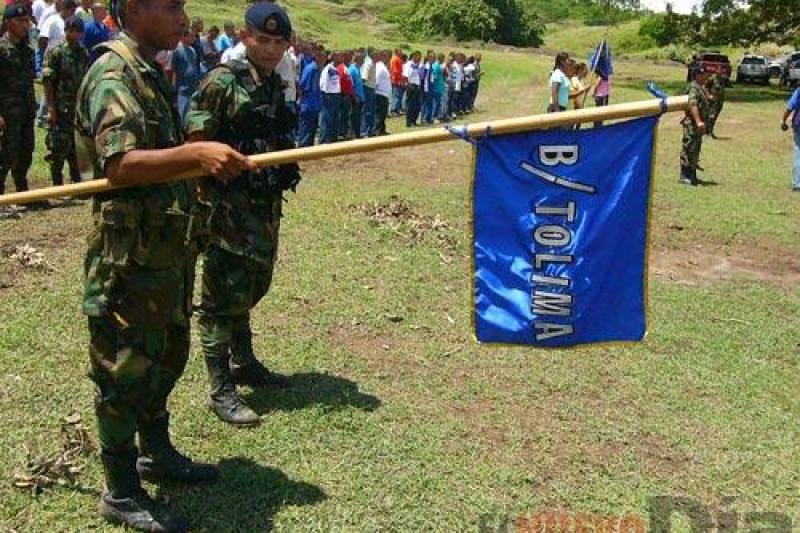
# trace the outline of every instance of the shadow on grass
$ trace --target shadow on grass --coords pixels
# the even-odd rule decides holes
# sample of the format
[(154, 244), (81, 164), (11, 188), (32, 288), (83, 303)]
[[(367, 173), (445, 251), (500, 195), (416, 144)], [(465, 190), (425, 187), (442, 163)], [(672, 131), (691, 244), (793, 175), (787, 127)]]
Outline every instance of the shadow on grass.
[(373, 411), (382, 404), (377, 397), (359, 392), (357, 384), (347, 379), (332, 375), (311, 372), (295, 374), (289, 377), (289, 386), (285, 388), (270, 388), (254, 389), (250, 394), (242, 394), (242, 398), (253, 410), (262, 415), (270, 411), (278, 410), (289, 411), (302, 409), (314, 405), (319, 405), (331, 409), (339, 409), (345, 407), (353, 407), (366, 411)]
[(292, 480), (279, 469), (261, 465), (247, 458), (237, 457), (222, 460), (219, 464), (220, 478), (216, 483), (191, 488), (174, 486), (161, 489), (161, 495), (175, 496), (175, 509), (192, 523), (192, 531), (227, 532), (260, 531), (271, 531), (273, 524), (273, 517), (282, 507), (291, 506), (313, 505), (326, 499), (326, 495), (320, 487), (308, 483)]

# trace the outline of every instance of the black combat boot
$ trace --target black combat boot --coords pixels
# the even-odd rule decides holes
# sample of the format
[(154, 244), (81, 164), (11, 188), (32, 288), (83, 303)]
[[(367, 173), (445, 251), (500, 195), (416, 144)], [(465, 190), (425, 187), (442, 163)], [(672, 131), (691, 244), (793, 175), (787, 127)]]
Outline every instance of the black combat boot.
[(696, 170), (689, 166), (681, 165), (681, 168), (679, 182), (686, 185), (696, 185)]
[(52, 167), (51, 168), (51, 179), (53, 186), (59, 186), (63, 185), (63, 172)]
[(136, 469), (137, 450), (133, 450), (119, 454), (101, 453), (101, 459), (104, 467), (107, 489), (102, 493), (98, 507), (99, 514), (112, 523), (126, 526), (138, 531), (153, 532), (181, 532), (188, 531), (188, 523), (154, 501), (141, 486)]
[(171, 442), (168, 431), (169, 423), (169, 413), (149, 421), (140, 421), (139, 426), (139, 439), (141, 454), (137, 461), (137, 470), (142, 479), (152, 482), (172, 481), (182, 483), (192, 484), (215, 480), (218, 476), (218, 471), (216, 467), (210, 464), (196, 463), (176, 450)]
[(211, 384), (211, 392), (208, 399), (209, 408), (223, 421), (237, 426), (248, 427), (258, 425), (260, 421), (260, 417), (242, 401), (237, 392), (235, 384), (231, 381), (229, 366), (229, 357), (207, 356), (205, 358)]
[(252, 343), (252, 332), (249, 326), (234, 330), (232, 337), (230, 373), (232, 381), (238, 385), (247, 385), (253, 387), (277, 387), (281, 388), (288, 387), (291, 381), (285, 376), (272, 372), (261, 363), (255, 356)]

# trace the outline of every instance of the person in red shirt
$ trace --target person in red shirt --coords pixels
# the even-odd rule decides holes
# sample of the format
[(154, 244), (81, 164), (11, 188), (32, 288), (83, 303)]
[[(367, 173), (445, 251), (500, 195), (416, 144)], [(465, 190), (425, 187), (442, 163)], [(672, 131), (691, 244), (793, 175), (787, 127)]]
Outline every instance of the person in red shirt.
[(352, 57), (352, 52), (345, 51), (340, 54), (336, 67), (340, 77), (341, 95), (341, 106), (339, 115), (340, 123), (338, 131), (340, 139), (344, 139), (348, 140), (352, 138), (348, 128), (352, 101), (354, 93), (353, 82), (348, 70), (349, 63)]
[(390, 61), (390, 72), (392, 87), (392, 102), (390, 110), (390, 115), (396, 115), (398, 116), (402, 114), (402, 106), (405, 89), (405, 81), (403, 75), (404, 60), (402, 50), (398, 48), (395, 52)]

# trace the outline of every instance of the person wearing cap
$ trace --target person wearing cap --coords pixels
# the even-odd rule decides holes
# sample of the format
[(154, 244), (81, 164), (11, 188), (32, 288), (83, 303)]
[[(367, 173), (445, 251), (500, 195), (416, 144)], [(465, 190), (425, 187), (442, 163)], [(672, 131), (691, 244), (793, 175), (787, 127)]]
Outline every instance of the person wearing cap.
[[(236, 385), (248, 385), (252, 387), (288, 386), (288, 379), (267, 369), (255, 356), (250, 318), (251, 311), (268, 292), (277, 256), (278, 239), (284, 192), (295, 188), (300, 179), (298, 164), (288, 164), (244, 173), (227, 185), (204, 180), (201, 184), (202, 196), (210, 211), (208, 244), (203, 253), (202, 294), (199, 309), (200, 338), (211, 385), (208, 406), (223, 422), (242, 427), (258, 425), (260, 417), (243, 402), (237, 391)], [(276, 69), (290, 43), (292, 31), (290, 19), (283, 8), (271, 2), (263, 1), (250, 5), (245, 14), (245, 35), (246, 59), (218, 66), (204, 78), (193, 96), (190, 110), (184, 122), (186, 134), (190, 141), (215, 140), (226, 143), (246, 154), (269, 152), (295, 147), (292, 137), (293, 124), (284, 103), (282, 80)]]
[(680, 157), (680, 183), (695, 186), (700, 184), (697, 174), (703, 135), (707, 133), (707, 123), (710, 111), (709, 99), (705, 87), (708, 80), (709, 72), (705, 66), (701, 65), (697, 68), (688, 90), (689, 105), (685, 115), (682, 120), (683, 130), (682, 147)]
[(89, 51), (90, 64), (98, 58), (98, 53), (95, 49), (96, 46), (111, 39), (112, 33), (104, 21), (107, 16), (107, 9), (102, 3), (96, 2), (91, 7), (91, 19), (85, 23), (84, 34), (82, 41), (83, 46)]
[(215, 466), (196, 463), (174, 448), (169, 431), (168, 398), (187, 365), (190, 342), (190, 320), (199, 215), (194, 183), (167, 179), (198, 168), (220, 181), (232, 179), (256, 165), (231, 147), (215, 141), (186, 145), (171, 86), (155, 59), (160, 50), (174, 50), (189, 22), (181, 4), (171, 0), (111, 0), (109, 10), (122, 30), (117, 39), (102, 44), (103, 53), (89, 69), (78, 92), (75, 125), (75, 143), (83, 179), (107, 177), (112, 185), (124, 186), (93, 197), (94, 229), (90, 236), (85, 261), (83, 312), (88, 317), (90, 376), (96, 387), (95, 404), (99, 447), (106, 487), (100, 497), (98, 512), (109, 521), (142, 531), (186, 531), (189, 524), (149, 496), (140, 482), (195, 484), (213, 480), (219, 475)]
[(28, 190), (27, 174), (32, 162), (34, 147), (34, 119), (36, 111), (36, 103), (34, 89), (34, 52), (28, 41), (28, 32), (30, 25), (30, 18), (25, 8), (20, 4), (4, 7), (3, 19), (7, 31), (0, 37), (0, 115), (0, 194), (5, 193), (5, 181), (10, 170), (17, 191)]
[(83, 20), (74, 15), (65, 21), (65, 42), (53, 49), (45, 56), (42, 78), (48, 111), (47, 115), (48, 129), (46, 144), (48, 151), (45, 160), (49, 162), (52, 182), (54, 186), (63, 185), (63, 169), (65, 161), (69, 164), (71, 182), (76, 183), (81, 181), (75, 150), (73, 128), (77, 92), (89, 65), (89, 56), (87, 50), (81, 44), (84, 28)]

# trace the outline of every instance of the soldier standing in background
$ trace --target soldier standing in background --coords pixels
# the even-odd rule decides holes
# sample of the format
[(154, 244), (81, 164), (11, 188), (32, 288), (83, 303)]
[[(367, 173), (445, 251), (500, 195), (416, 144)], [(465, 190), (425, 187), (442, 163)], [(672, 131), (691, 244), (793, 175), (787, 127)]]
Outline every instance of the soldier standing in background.
[(42, 80), (44, 85), (48, 112), (48, 131), (46, 141), (48, 152), (45, 159), (50, 165), (51, 177), (53, 185), (63, 185), (63, 167), (66, 160), (69, 165), (71, 180), (75, 184), (81, 181), (75, 150), (73, 128), (77, 91), (89, 65), (89, 53), (81, 44), (84, 28), (83, 20), (74, 15), (65, 21), (65, 42), (50, 51), (44, 59)]
[[(270, 286), (277, 254), (283, 190), (294, 189), (300, 178), (297, 164), (289, 164), (256, 172), (248, 171), (229, 183), (204, 182), (201, 193), (210, 205), (210, 242), (203, 256), (202, 296), (199, 322), (203, 350), (211, 384), (209, 407), (222, 420), (234, 425), (251, 426), (259, 423), (259, 416), (241, 401), (236, 389), (237, 383), (255, 386), (288, 385), (286, 377), (271, 372), (256, 359), (253, 351), (250, 311), (266, 294)], [(290, 135), (293, 127), (283, 99), (281, 78), (275, 69), (290, 44), (291, 23), (284, 9), (268, 0), (250, 5), (245, 16), (246, 30), (243, 41), (246, 48), (246, 60), (230, 62), (211, 71), (201, 83), (195, 94), (185, 122), (186, 135), (190, 141), (212, 139), (224, 142), (246, 154), (261, 153), (295, 147)]]
[(695, 186), (700, 183), (697, 177), (697, 173), (703, 136), (706, 132), (709, 115), (709, 102), (705, 87), (708, 80), (708, 74), (705, 66), (699, 66), (696, 72), (694, 80), (690, 84), (688, 93), (689, 99), (689, 106), (682, 121), (683, 131), (682, 148), (680, 158), (681, 169), (680, 178), (680, 183)]
[(710, 98), (709, 107), (710, 105), (708, 125), (708, 133), (712, 138), (717, 139), (715, 132), (715, 126), (719, 116), (724, 106), (725, 100), (725, 91), (726, 79), (716, 72), (709, 79), (707, 83), (707, 88)]
[[(176, 450), (170, 439), (167, 399), (184, 370), (189, 354), (189, 325), (196, 253), (193, 244), (196, 225), (194, 183), (184, 181), (157, 183), (197, 167), (221, 180), (232, 178), (255, 165), (227, 145), (209, 142), (185, 146), (172, 88), (154, 58), (159, 50), (174, 49), (188, 24), (181, 0), (110, 0), (111, 14), (122, 30), (118, 39), (100, 45), (102, 54), (87, 73), (78, 93), (75, 125), (78, 160), (86, 180), (107, 176), (112, 185), (129, 186), (95, 196), (93, 210), (95, 222), (85, 261), (84, 313), (89, 318), (91, 377), (96, 386), (95, 406), (99, 444), (106, 483), (98, 508), (104, 519), (143, 531), (185, 531), (189, 525), (152, 499), (141, 485), (141, 480), (194, 483), (217, 478), (217, 468), (196, 463)], [(139, 450), (134, 441), (138, 432)]]
[(3, 18), (7, 31), (0, 39), (0, 117), (0, 194), (4, 194), (6, 177), (10, 169), (17, 191), (28, 190), (27, 174), (32, 162), (34, 146), (34, 121), (37, 107), (34, 91), (34, 50), (28, 38), (30, 25), (30, 20), (27, 10), (20, 4), (4, 7)]

